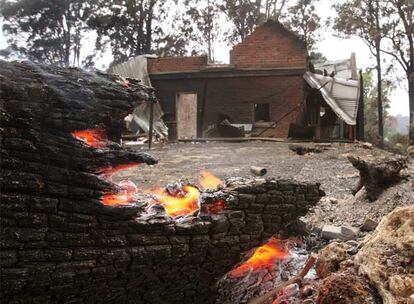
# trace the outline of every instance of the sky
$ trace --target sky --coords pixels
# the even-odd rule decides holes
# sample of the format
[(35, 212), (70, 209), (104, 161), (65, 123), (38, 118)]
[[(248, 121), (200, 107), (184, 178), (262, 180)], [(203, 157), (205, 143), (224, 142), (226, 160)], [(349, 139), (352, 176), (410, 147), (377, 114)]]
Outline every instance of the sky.
[[(324, 27), (320, 41), (316, 45), (318, 51), (324, 54), (328, 60), (338, 60), (350, 58), (352, 52), (356, 52), (357, 67), (364, 69), (375, 66), (375, 61), (368, 48), (360, 38), (356, 37), (350, 37), (346, 39), (335, 37), (332, 29)], [(392, 115), (400, 114), (408, 117), (409, 110), (408, 103), (408, 94), (403, 84), (398, 86), (390, 97), (391, 101), (389, 112)], [(334, 11), (331, 7), (333, 3), (340, 0), (320, 0), (316, 7), (317, 12), (322, 18), (322, 22), (335, 15)], [(232, 48), (223, 42), (217, 42), (214, 46), (214, 59), (225, 63), (229, 63), (229, 51)], [(107, 66), (111, 59), (111, 54), (106, 54), (99, 59), (96, 66), (101, 67)], [(0, 30), (0, 49), (7, 47), (6, 39)], [(398, 69), (397, 72), (400, 76), (404, 76), (402, 69)], [(89, 39), (88, 43), (93, 49), (93, 39)], [(0, 27), (3, 26), (0, 19)]]

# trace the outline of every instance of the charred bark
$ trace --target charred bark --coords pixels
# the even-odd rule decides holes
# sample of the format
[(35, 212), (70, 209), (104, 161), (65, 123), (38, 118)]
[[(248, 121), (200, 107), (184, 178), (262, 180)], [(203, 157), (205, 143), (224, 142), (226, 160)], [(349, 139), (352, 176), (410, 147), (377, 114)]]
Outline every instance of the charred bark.
[[(304, 184), (291, 181), (262, 180), (227, 180), (227, 186), (217, 192), (202, 193), (204, 200), (200, 200), (200, 212), (176, 219), (168, 215), (160, 205), (148, 206), (148, 201), (139, 193), (127, 204), (116, 205), (104, 204), (106, 195), (117, 195), (118, 186), (112, 183), (107, 177), (118, 169), (141, 163), (154, 164), (155, 160), (149, 155), (122, 148), (110, 139), (115, 138), (117, 126), (138, 103), (155, 101), (154, 91), (131, 79), (128, 84), (118, 77), (99, 73), (90, 73), (77, 69), (0, 61), (1, 183), (0, 215), (1, 219), (1, 303), (62, 303), (67, 301), (81, 303), (213, 303), (216, 295), (215, 284), (218, 278), (239, 261), (241, 253), (258, 245), (285, 226), (307, 212), (323, 194), (318, 184)], [(213, 206), (218, 197), (225, 201), (225, 207)], [(81, 137), (78, 131), (85, 135), (84, 129), (93, 131), (85, 134), (93, 138)], [(211, 195), (211, 202), (206, 201), (206, 194)]]

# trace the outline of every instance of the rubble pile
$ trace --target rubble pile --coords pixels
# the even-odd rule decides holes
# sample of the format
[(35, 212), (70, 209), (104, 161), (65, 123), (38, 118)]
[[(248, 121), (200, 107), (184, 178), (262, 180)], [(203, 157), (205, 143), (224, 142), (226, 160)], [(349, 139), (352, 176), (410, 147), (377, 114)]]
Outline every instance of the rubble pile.
[[(89, 303), (93, 302), (176, 303), (211, 303), (216, 297), (216, 281), (239, 262), (241, 254), (262, 243), (290, 222), (305, 214), (310, 207), (315, 205), (323, 194), (318, 184), (268, 179), (229, 179), (223, 189), (201, 194), (204, 198), (199, 210), (187, 216), (170, 217), (163, 206), (155, 205), (149, 210), (145, 197), (130, 195), (136, 191), (130, 183), (114, 184), (109, 177), (112, 173), (127, 167), (157, 163), (150, 155), (123, 149), (113, 142), (120, 138), (119, 127), (123, 118), (141, 102), (151, 102), (156, 99), (153, 90), (131, 80), (127, 83), (115, 76), (85, 72), (79, 69), (0, 61), (0, 101), (2, 154), (1, 225), (2, 232), (1, 247), (1, 303), (32, 302), (36, 303), (63, 302)], [(210, 204), (217, 199), (225, 200), (224, 207)]]
[(356, 255), (354, 261), (359, 273), (367, 277), (372, 284), (379, 292), (383, 300), (383, 304), (400, 303), (407, 303), (414, 302), (414, 205), (407, 207), (398, 208), (384, 218)]
[[(312, 248), (306, 246), (298, 240), (290, 239), (272, 239), (246, 254), (242, 261), (218, 281), (219, 297), (217, 303), (282, 304), (316, 303), (321, 304), (330, 304), (334, 303), (347, 304), (405, 304), (414, 302), (414, 238), (414, 206), (396, 209), (382, 220), (373, 234), (362, 241), (334, 241), (311, 255)], [(316, 263), (312, 262), (313, 256), (317, 256)], [(268, 246), (272, 244), (277, 244), (275, 249)]]
[(332, 243), (320, 251), (316, 265), (316, 270), (319, 277), (323, 279), (320, 283), (316, 283), (319, 287), (318, 303), (348, 303), (358, 304), (371, 303), (398, 304), (413, 303), (414, 297), (414, 206), (396, 208), (388, 215), (384, 217), (371, 236), (370, 234), (365, 241), (355, 247), (352, 240), (346, 243)]

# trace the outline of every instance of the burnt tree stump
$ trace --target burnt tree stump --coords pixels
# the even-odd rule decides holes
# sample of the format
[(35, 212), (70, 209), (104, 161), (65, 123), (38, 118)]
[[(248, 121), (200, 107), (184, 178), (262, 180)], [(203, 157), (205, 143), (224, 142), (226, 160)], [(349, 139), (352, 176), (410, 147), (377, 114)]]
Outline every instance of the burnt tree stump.
[(366, 190), (367, 198), (372, 201), (376, 200), (383, 190), (390, 185), (399, 181), (403, 178), (400, 173), (402, 169), (407, 168), (408, 161), (408, 157), (397, 156), (375, 157), (374, 156), (360, 157), (351, 155), (347, 158), (357, 170), (358, 168), (360, 177), (357, 187), (354, 189), (353, 194), (356, 194), (364, 186)]
[(219, 196), (227, 201), (225, 208), (216, 214), (202, 212), (176, 220), (160, 209), (153, 213), (143, 212), (146, 202), (136, 197), (130, 203), (119, 206), (104, 205), (103, 196), (118, 190), (118, 186), (101, 176), (113, 171), (141, 163), (153, 164), (157, 161), (147, 154), (125, 149), (116, 144), (122, 120), (141, 102), (155, 102), (154, 89), (142, 85), (130, 78), (128, 83), (114, 75), (87, 72), (76, 68), (62, 68), (30, 63), (0, 61), (0, 112), (1, 176), (0, 210), (1, 224), (1, 275), (0, 303), (214, 303), (216, 296), (215, 282), (239, 261), (241, 253), (259, 245), (290, 222), (305, 214), (324, 195), (317, 184), (308, 184), (285, 180), (229, 180), (222, 190), (209, 193), (213, 198)]

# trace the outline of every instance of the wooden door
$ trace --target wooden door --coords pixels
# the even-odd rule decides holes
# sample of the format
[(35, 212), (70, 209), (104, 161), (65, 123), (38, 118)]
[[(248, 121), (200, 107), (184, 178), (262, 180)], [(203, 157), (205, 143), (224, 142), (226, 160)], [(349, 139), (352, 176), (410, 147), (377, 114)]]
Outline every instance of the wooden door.
[(179, 92), (176, 97), (176, 106), (177, 128), (177, 139), (191, 139), (197, 137), (197, 93), (187, 93)]

